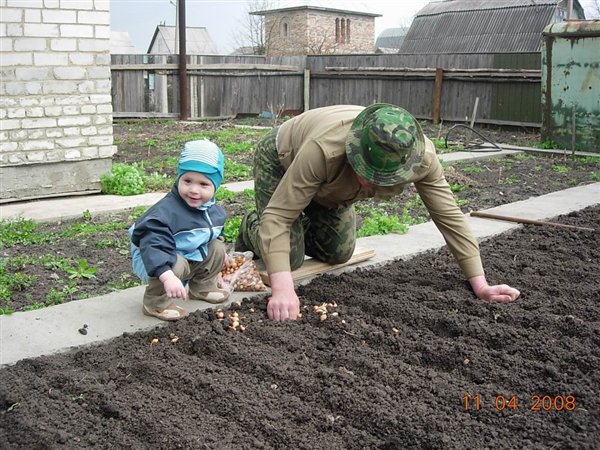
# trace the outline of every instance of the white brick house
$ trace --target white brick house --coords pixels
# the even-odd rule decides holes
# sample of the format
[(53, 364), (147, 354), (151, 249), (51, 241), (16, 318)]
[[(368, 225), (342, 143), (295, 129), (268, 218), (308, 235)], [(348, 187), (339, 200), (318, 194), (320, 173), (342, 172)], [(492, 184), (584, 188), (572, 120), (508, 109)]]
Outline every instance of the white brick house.
[(0, 0), (0, 203), (12, 201), (98, 191), (100, 175), (111, 170), (112, 156), (116, 151), (113, 140), (110, 68), (110, 29), (109, 0)]

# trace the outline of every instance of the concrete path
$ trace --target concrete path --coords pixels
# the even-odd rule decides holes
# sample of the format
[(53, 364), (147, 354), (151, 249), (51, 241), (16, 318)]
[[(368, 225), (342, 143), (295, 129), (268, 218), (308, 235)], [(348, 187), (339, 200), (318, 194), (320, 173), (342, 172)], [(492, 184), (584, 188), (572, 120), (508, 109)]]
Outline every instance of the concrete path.
[[(79, 218), (86, 209), (93, 215), (114, 212), (141, 207), (149, 207), (164, 197), (165, 193), (150, 193), (132, 196), (99, 195), (50, 199), (0, 205), (0, 220), (7, 220), (21, 218), (34, 220), (40, 222)], [(496, 157), (519, 153), (519, 151), (511, 150), (495, 151), (491, 152), (487, 150), (482, 152), (457, 152), (440, 155), (440, 159), (447, 162), (462, 160)], [(253, 189), (254, 181), (246, 181), (226, 184), (222, 185), (233, 192), (240, 192), (246, 189)]]
[[(140, 312), (144, 287), (138, 286), (133, 288), (89, 299), (71, 302), (34, 311), (16, 313), (6, 316), (0, 316), (0, 366), (13, 364), (22, 359), (60, 352), (82, 345), (101, 342), (119, 336), (123, 333), (149, 329), (166, 324), (156, 319), (145, 316)], [(486, 210), (491, 213), (537, 220), (545, 220), (600, 203), (600, 182), (557, 192)], [(441, 235), (432, 222), (411, 227), (406, 235), (391, 234), (386, 236), (375, 236), (359, 239), (358, 244), (364, 248), (374, 248), (377, 257), (363, 263), (339, 269), (332, 273), (338, 273), (364, 267), (382, 264), (398, 258), (407, 259), (423, 252), (440, 248), (445, 244)], [(514, 223), (472, 217), (468, 217), (472, 230), (480, 241), (521, 226)], [(99, 211), (101, 207), (91, 198), (80, 198), (76, 208), (69, 203), (72, 199), (46, 201), (54, 203), (50, 211), (67, 218), (78, 207), (77, 216), (85, 209)], [(126, 197), (115, 197), (102, 208), (110, 207), (116, 210), (118, 206), (127, 207), (139, 206)], [(178, 302), (190, 312), (215, 306), (201, 301)], [(235, 292), (229, 302), (239, 301), (253, 294)], [(32, 218), (37, 215), (30, 202), (29, 208), (23, 206), (24, 216)], [(87, 335), (82, 335), (78, 330), (87, 324)], [(104, 196), (97, 196), (104, 202)]]

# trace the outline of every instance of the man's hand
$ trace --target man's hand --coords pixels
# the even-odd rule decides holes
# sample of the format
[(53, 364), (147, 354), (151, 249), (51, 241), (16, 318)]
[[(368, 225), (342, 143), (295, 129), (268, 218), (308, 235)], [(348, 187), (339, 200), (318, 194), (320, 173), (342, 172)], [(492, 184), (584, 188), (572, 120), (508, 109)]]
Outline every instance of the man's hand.
[(517, 299), (520, 295), (520, 291), (505, 284), (492, 286), (488, 285), (484, 275), (469, 278), (469, 281), (472, 288), (477, 297), (483, 300), (493, 302), (511, 302)]
[(298, 316), (300, 303), (294, 288), (293, 280), (291, 272), (277, 272), (270, 275), (270, 281), (272, 293), (267, 306), (268, 317), (274, 321), (296, 320)]
[(186, 289), (180, 279), (174, 274), (172, 270), (169, 270), (160, 275), (159, 279), (163, 284), (166, 294), (168, 298), (179, 298), (187, 300), (188, 297)]

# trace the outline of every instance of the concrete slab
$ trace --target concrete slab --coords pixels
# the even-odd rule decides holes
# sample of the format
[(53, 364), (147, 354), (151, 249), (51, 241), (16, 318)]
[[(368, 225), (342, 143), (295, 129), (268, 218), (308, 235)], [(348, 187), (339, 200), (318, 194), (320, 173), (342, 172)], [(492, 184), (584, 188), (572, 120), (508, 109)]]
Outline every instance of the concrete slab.
[[(119, 336), (123, 333), (151, 329), (166, 323), (141, 314), (141, 308), (144, 286), (132, 288), (95, 298), (77, 301), (29, 312), (18, 312), (8, 316), (0, 315), (0, 366), (11, 365), (22, 359), (65, 351), (78, 346), (101, 342)], [(373, 248), (376, 253), (375, 258), (356, 265), (336, 270), (329, 273), (340, 273), (362, 267), (376, 266), (399, 258), (408, 259), (426, 251), (440, 248), (445, 244), (441, 235), (432, 222), (410, 227), (406, 235), (391, 234), (386, 236), (375, 236), (359, 239), (358, 245), (365, 248)], [(600, 203), (600, 182), (589, 185), (576, 187), (511, 204), (486, 210), (493, 213), (539, 220), (546, 220)], [(510, 222), (468, 217), (473, 231), (480, 241), (521, 226)], [(189, 312), (215, 306), (204, 302), (177, 302)], [(252, 296), (252, 293), (239, 293), (235, 292), (228, 304)], [(88, 324), (87, 335), (82, 335), (78, 331), (84, 324)]]
[(454, 152), (440, 155), (440, 159), (445, 162), (449, 163), (458, 161), (482, 159), (483, 158), (493, 158), (522, 153), (522, 151), (506, 149), (501, 150), (494, 148), (479, 149), (475, 148), (470, 151), (466, 151)]

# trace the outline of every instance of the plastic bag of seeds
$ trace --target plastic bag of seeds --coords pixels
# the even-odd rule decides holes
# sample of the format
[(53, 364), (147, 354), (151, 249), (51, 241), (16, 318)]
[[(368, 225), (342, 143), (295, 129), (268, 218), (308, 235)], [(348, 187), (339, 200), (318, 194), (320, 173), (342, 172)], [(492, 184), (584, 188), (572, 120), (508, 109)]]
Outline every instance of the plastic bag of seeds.
[(229, 254), (230, 266), (224, 266), (220, 275), (220, 288), (232, 291), (265, 291), (266, 289), (256, 265), (253, 259), (253, 253), (249, 251), (244, 252), (233, 252)]

